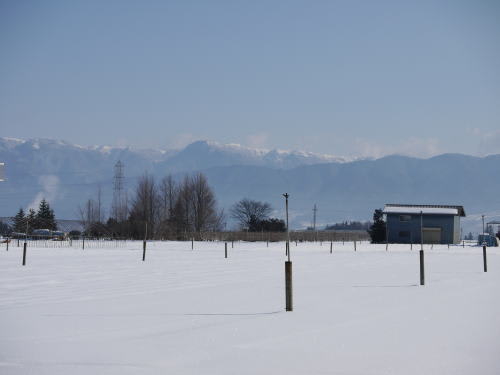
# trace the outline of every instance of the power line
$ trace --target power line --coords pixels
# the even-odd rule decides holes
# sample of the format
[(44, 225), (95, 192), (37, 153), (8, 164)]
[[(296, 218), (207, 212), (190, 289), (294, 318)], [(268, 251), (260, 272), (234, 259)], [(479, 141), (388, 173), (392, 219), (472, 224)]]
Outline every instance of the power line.
[(316, 229), (316, 217), (318, 209), (317, 208), (316, 204), (314, 204), (313, 213), (313, 231), (317, 230)]

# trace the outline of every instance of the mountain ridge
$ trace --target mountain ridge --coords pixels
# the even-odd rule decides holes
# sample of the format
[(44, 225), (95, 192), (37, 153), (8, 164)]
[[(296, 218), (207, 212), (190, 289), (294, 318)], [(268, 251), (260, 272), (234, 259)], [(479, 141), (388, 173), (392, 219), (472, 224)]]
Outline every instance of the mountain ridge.
[(22, 140), (9, 138), (0, 138), (0, 161), (5, 162), (6, 168), (0, 199), (1, 209), (0, 216), (12, 216), (19, 208), (33, 206), (40, 197), (46, 197), (55, 209), (59, 218), (78, 218), (78, 207), (88, 198), (95, 197), (97, 190), (101, 186), (104, 205), (108, 210), (111, 203), (114, 166), (118, 159), (124, 163), (125, 184), (130, 192), (134, 189), (136, 178), (147, 172), (159, 179), (170, 173), (180, 178), (186, 173), (201, 171), (206, 174), (222, 207), (227, 210), (234, 202), (244, 197), (268, 201), (275, 207), (276, 215), (281, 215), (283, 191), (291, 194), (291, 222), (293, 227), (308, 226), (312, 214), (312, 207), (315, 203), (319, 206), (318, 222), (331, 223), (342, 220), (369, 220), (374, 209), (388, 202), (443, 204), (460, 204), (465, 206), (468, 213), (499, 212), (500, 176), (495, 172), (500, 164), (500, 154), (481, 157), (458, 154), (444, 154), (425, 159), (401, 155), (389, 155), (377, 159), (335, 160), (316, 163), (314, 157), (301, 159), (305, 154), (289, 152), (281, 153), (286, 159), (268, 157), (268, 150), (256, 150), (237, 145), (224, 145), (209, 141), (194, 142), (180, 151), (160, 152), (101, 146), (81, 147), (68, 142), (45, 139)]

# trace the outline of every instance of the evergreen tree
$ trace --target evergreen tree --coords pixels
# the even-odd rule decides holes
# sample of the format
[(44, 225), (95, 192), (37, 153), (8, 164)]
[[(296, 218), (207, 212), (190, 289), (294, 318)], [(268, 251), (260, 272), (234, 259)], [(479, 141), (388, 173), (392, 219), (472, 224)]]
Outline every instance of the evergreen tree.
[(44, 229), (57, 230), (57, 225), (55, 219), (54, 211), (50, 207), (49, 203), (43, 198), (41, 202), (40, 202), (38, 211), (36, 215), (36, 226), (34, 226), (34, 229)]
[(383, 213), (381, 209), (375, 209), (373, 217), (373, 223), (370, 227), (369, 233), (371, 238), (371, 243), (382, 243), (386, 241), (386, 224), (383, 218)]
[(14, 218), (14, 223), (13, 228), (14, 232), (20, 233), (24, 233), (24, 232), (26, 228), (26, 219), (24, 211), (21, 207), (20, 209)]
[(2, 221), (0, 221), (0, 235), (6, 236), (11, 234), (10, 233), (12, 232), (12, 228), (7, 224)]
[(28, 223), (28, 234), (31, 234), (33, 231), (33, 229), (37, 229), (39, 228), (38, 224), (38, 220), (37, 215), (34, 209), (32, 208), (30, 208), (26, 217), (26, 219)]

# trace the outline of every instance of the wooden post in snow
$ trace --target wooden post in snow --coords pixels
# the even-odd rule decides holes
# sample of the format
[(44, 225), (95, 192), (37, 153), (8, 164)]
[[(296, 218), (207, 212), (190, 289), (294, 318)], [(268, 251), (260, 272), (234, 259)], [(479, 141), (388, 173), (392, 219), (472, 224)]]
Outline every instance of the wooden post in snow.
[(486, 248), (486, 244), (483, 243), (483, 262), (484, 272), (487, 272), (487, 259)]
[(142, 261), (145, 261), (146, 252), (146, 248), (147, 232), (147, 223), (146, 221), (145, 228), (145, 236), (143, 242), (143, 252)]
[(293, 311), (293, 300), (292, 279), (292, 262), (290, 261), (286, 261), (285, 264), (285, 283), (286, 305), (286, 311)]
[(23, 249), (23, 254), (22, 265), (25, 266), (26, 264), (26, 256), (27, 246), (27, 242), (24, 242)]
[(425, 278), (424, 259), (424, 250), (420, 250), (419, 252), (420, 264), (420, 285), (425, 285)]

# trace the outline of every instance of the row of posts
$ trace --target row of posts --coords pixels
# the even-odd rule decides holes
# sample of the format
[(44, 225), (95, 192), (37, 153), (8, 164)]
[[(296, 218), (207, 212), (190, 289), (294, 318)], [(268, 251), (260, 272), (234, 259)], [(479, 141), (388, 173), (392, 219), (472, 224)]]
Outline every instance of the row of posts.
[[(283, 194), (285, 198), (286, 210), (286, 219), (287, 237), (285, 247), (285, 254), (288, 258), (285, 262), (285, 311), (293, 311), (293, 299), (292, 276), (292, 265), (290, 253), (289, 227), (288, 220), (288, 202), (289, 194), (287, 193)], [(420, 274), (420, 285), (425, 285), (425, 263), (423, 245), (423, 241), (421, 244), (421, 249), (419, 252)], [(143, 242), (143, 252), (142, 261), (145, 261), (146, 254), (147, 234), (147, 224), (146, 222), (145, 231), (145, 236)], [(487, 272), (487, 261), (486, 244), (483, 244), (483, 264), (484, 272)], [(23, 247), (23, 252), (22, 265), (25, 267), (26, 263), (27, 241), (25, 240)], [(225, 242), (225, 257), (227, 260), (228, 254), (227, 242)], [(333, 250), (333, 243), (331, 240), (330, 245), (330, 255)], [(191, 249), (194, 250), (194, 238), (191, 241)], [(357, 251), (356, 241), (354, 241), (354, 251)], [(6, 249), (8, 252), (9, 244), (9, 240), (6, 243)], [(83, 238), (82, 245), (83, 250), (85, 247), (85, 241)], [(388, 244), (386, 241), (386, 252), (388, 249)], [(232, 247), (234, 247), (234, 242), (232, 242)]]
[[(290, 259), (290, 250), (289, 241), (286, 241), (285, 246), (285, 255), (289, 258), (285, 263), (285, 283), (286, 305), (286, 311), (293, 311), (292, 280), (292, 263)], [(425, 257), (423, 247), (419, 252), (420, 276), (420, 285), (425, 285)], [(483, 266), (484, 272), (487, 272), (487, 254), (486, 245), (483, 243)], [(23, 244), (23, 252), (22, 265), (26, 266), (26, 261), (27, 243), (26, 240)], [(142, 261), (145, 261), (146, 255), (146, 246), (147, 242), (145, 237), (143, 241), (143, 252)], [(227, 242), (225, 242), (225, 258), (228, 258)], [(333, 240), (330, 243), (330, 255), (333, 251)], [(6, 241), (6, 251), (9, 251), (9, 241)], [(85, 250), (85, 241), (83, 238), (82, 245), (82, 250)], [(191, 240), (191, 248), (194, 249), (194, 239)], [(354, 241), (354, 251), (357, 251), (356, 241)], [(234, 248), (234, 243), (232, 240), (232, 248)]]
[[(290, 259), (290, 241), (285, 241), (285, 255), (289, 258), (285, 263), (285, 283), (286, 307), (287, 311), (293, 311), (292, 282), (292, 263)], [(425, 257), (423, 248), (419, 250), (420, 270), (420, 285), (425, 285)], [(483, 266), (484, 272), (488, 272), (488, 264), (485, 244), (483, 244)], [(24, 240), (23, 249), (23, 266), (26, 266), (26, 256), (27, 242)], [(142, 260), (146, 261), (146, 239), (145, 237), (142, 247)], [(224, 258), (227, 258), (227, 241), (224, 244)], [(330, 241), (330, 254), (333, 254), (333, 241)], [(82, 250), (85, 250), (85, 239), (82, 240)], [(191, 241), (191, 250), (194, 250), (194, 238)], [(9, 251), (9, 240), (6, 243), (6, 251)], [(354, 251), (356, 251), (356, 241), (354, 241)], [(231, 248), (234, 248), (234, 243), (232, 240), (231, 244)], [(266, 246), (270, 246), (268, 242)]]

